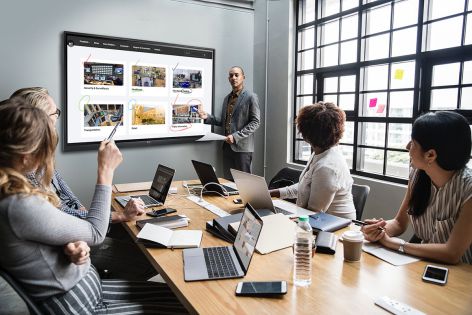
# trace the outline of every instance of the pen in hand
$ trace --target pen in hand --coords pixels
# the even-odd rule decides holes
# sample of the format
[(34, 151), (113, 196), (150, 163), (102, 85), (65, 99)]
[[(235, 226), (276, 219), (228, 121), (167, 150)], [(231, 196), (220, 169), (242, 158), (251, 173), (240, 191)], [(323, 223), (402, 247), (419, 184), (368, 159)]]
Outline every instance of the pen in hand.
[[(363, 221), (358, 220), (354, 219), (352, 219), (352, 222), (357, 225), (359, 226), (363, 226), (370, 225), (370, 224)], [(384, 231), (386, 230), (382, 227), (378, 227), (377, 229), (383, 231)]]

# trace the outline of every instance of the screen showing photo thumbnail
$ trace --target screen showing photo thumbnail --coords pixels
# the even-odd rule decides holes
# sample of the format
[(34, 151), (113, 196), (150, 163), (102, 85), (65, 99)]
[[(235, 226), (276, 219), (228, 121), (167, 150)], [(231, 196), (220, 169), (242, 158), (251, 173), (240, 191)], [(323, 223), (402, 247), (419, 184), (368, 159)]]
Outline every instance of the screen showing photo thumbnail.
[(203, 106), (199, 104), (197, 105), (177, 104), (172, 106), (172, 124), (204, 123), (203, 121), (199, 116), (197, 111)]
[(176, 69), (173, 73), (173, 88), (191, 88), (193, 89), (198, 88), (202, 88), (202, 75), (200, 70), (180, 69)]
[(123, 104), (84, 104), (84, 127), (94, 127), (111, 126), (115, 126), (120, 120), (122, 125), (123, 123), (122, 119), (123, 113)]
[(158, 67), (142, 66), (132, 65), (132, 86), (137, 87), (165, 87), (166, 71), (165, 67)]
[(137, 104), (133, 105), (132, 112), (132, 125), (160, 125), (165, 124), (165, 106), (161, 105), (152, 106), (148, 106)]
[(84, 85), (104, 85), (119, 86), (123, 86), (123, 64), (114, 64), (91, 62), (84, 62)]

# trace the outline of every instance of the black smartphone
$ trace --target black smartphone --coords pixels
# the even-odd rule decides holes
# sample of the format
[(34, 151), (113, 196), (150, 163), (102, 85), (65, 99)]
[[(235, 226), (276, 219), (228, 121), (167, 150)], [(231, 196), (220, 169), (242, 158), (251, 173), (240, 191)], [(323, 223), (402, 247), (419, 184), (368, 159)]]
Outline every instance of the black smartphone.
[(236, 204), (242, 204), (242, 199), (238, 198), (237, 198), (233, 200), (233, 203)]
[(145, 213), (149, 216), (153, 217), (157, 217), (166, 215), (170, 213), (176, 212), (176, 209), (170, 208), (163, 208), (165, 209), (153, 210), (152, 211)]
[(272, 281), (268, 282), (239, 282), (236, 288), (236, 292), (235, 292), (237, 296), (261, 296), (270, 297), (279, 296), (287, 293), (287, 285), (286, 281)]
[(445, 285), (447, 281), (448, 273), (448, 268), (442, 267), (441, 266), (427, 265), (425, 268), (422, 278), (423, 280), (424, 281), (441, 285)]

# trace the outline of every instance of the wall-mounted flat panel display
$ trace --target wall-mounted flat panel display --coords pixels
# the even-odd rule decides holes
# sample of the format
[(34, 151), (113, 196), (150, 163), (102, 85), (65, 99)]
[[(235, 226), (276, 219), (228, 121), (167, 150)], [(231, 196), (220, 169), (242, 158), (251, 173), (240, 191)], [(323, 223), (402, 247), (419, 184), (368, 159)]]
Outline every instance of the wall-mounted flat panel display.
[(96, 148), (97, 144), (108, 136), (116, 124), (120, 124), (114, 136), (114, 140), (119, 143), (138, 143), (147, 144), (179, 139), (192, 140), (210, 131), (212, 127), (203, 124), (203, 120), (199, 118), (198, 110), (202, 109), (209, 113), (212, 113), (214, 90), (214, 49), (129, 39), (65, 32), (65, 66), (66, 89), (64, 135), (64, 150)]

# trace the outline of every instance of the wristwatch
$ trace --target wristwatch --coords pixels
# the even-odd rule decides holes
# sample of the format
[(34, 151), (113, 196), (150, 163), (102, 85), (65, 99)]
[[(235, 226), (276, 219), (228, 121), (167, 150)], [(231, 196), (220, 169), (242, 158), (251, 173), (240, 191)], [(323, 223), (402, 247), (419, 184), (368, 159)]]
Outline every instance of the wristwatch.
[(404, 253), (405, 253), (404, 248), (405, 243), (406, 245), (406, 241), (402, 239), (400, 239), (400, 241), (401, 243), (399, 248), (398, 249), (399, 252)]

